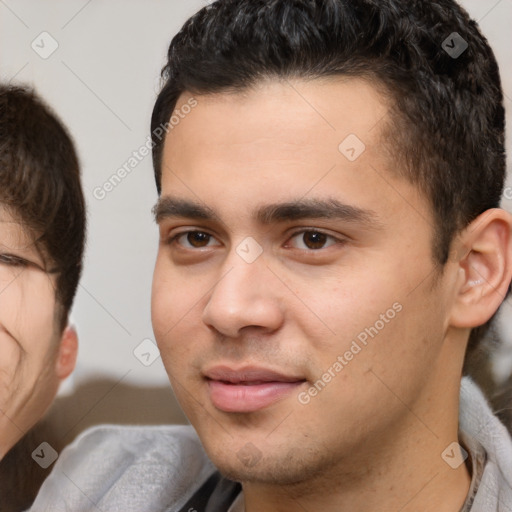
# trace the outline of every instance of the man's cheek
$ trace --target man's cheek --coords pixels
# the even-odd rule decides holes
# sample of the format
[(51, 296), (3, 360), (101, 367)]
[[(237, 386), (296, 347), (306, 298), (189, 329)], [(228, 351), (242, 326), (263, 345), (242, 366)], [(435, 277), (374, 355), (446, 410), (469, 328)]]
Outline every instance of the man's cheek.
[(181, 380), (185, 379), (186, 370), (190, 367), (190, 362), (194, 356), (194, 346), (197, 338), (190, 335), (187, 327), (191, 322), (186, 320), (178, 321), (167, 316), (164, 320), (154, 325), (155, 336), (160, 352), (161, 357), (168, 374), (175, 376)]
[(153, 287), (152, 300), (152, 306), (151, 311), (153, 328), (158, 341), (165, 341), (168, 335), (176, 323), (177, 313), (178, 315), (177, 308), (179, 308), (179, 304), (177, 301), (177, 295), (171, 291), (170, 287), (159, 285)]
[(197, 310), (194, 306), (200, 298), (193, 290), (190, 283), (183, 283), (181, 279), (176, 279), (161, 281), (155, 275), (155, 283), (153, 284), (152, 299), (152, 318), (155, 334), (165, 334), (179, 327), (183, 328), (182, 322), (187, 322), (191, 315), (196, 314)]

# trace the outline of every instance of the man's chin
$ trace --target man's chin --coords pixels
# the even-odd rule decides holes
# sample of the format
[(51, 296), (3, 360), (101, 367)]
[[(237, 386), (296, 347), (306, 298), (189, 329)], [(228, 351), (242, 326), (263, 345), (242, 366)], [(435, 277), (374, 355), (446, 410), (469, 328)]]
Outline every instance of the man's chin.
[(308, 464), (295, 464), (295, 461), (290, 462), (285, 460), (277, 461), (263, 458), (257, 466), (251, 467), (232, 461), (213, 461), (218, 470), (228, 479), (245, 485), (247, 484), (272, 487), (287, 488), (291, 491), (298, 492), (303, 488), (309, 487), (312, 481), (315, 481), (318, 476), (321, 480), (326, 472), (325, 468), (318, 464), (306, 465)]
[(246, 483), (265, 485), (292, 486), (301, 485), (323, 472), (330, 462), (322, 459), (321, 454), (311, 457), (311, 450), (309, 458), (305, 453), (301, 455), (300, 450), (289, 450), (282, 446), (261, 446), (261, 449), (257, 446), (258, 442), (232, 442), (230, 446), (223, 447), (214, 443), (210, 446), (204, 446), (210, 459), (220, 472), (228, 479), (245, 484)]
[(242, 462), (233, 460), (224, 460), (213, 460), (216, 467), (227, 479), (245, 484), (256, 484), (267, 485), (272, 484), (283, 485), (297, 482), (295, 480), (285, 476), (281, 471), (275, 471), (275, 468), (270, 468), (266, 460), (261, 460), (257, 466), (250, 467)]

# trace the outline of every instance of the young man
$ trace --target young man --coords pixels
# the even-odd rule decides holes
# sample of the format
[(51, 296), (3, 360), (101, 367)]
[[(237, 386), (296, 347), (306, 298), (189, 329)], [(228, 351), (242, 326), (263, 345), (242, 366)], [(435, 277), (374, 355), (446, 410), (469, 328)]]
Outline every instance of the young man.
[[(23, 88), (0, 85), (0, 452), (2, 483), (0, 493), (0, 509), (7, 510), (7, 503), (15, 500), (16, 490), (26, 485), (20, 479), (31, 460), (15, 461), (10, 450), (44, 414), (55, 397), (60, 381), (67, 377), (74, 368), (77, 350), (77, 336), (75, 330), (67, 326), (69, 313), (81, 273), (85, 231), (85, 204), (80, 182), (79, 166), (72, 141), (61, 123), (34, 93)], [(6, 483), (10, 481), (13, 475), (14, 486), (6, 490)]]
[(498, 208), (505, 172), (502, 93), (496, 59), (474, 22), (451, 0), (412, 2), (393, 0), (218, 0), (191, 18), (171, 43), (162, 90), (155, 105), (152, 122), (154, 167), (159, 198), (155, 211), (161, 238), (153, 281), (152, 314), (155, 334), (172, 386), (201, 443), (187, 427), (147, 429), (105, 427), (84, 435), (62, 456), (33, 510), (55, 510), (220, 511), (342, 511), (503, 512), (512, 510), (512, 441), (469, 376), (462, 378), (465, 358), (478, 345), (486, 326), (507, 294), (512, 274), (511, 216)]

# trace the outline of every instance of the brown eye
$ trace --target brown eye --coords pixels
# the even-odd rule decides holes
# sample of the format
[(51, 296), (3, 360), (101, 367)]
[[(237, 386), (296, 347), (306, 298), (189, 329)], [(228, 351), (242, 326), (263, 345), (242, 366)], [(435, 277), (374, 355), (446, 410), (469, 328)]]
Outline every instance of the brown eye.
[(320, 249), (324, 247), (328, 239), (328, 237), (325, 233), (315, 232), (311, 232), (305, 232), (303, 235), (303, 242), (306, 247), (310, 249)]
[(221, 245), (214, 236), (206, 232), (196, 230), (198, 231), (191, 230), (175, 235), (170, 241), (171, 243), (175, 243), (181, 246), (186, 249), (198, 249), (210, 247), (217, 246)]
[(293, 248), (309, 251), (317, 251), (342, 242), (333, 236), (319, 231), (310, 229), (297, 232), (290, 238), (290, 244)]
[(197, 232), (191, 232), (187, 233), (186, 238), (187, 242), (191, 246), (195, 248), (200, 248), (208, 246), (209, 243), (212, 237), (208, 234), (203, 232), (195, 231)]

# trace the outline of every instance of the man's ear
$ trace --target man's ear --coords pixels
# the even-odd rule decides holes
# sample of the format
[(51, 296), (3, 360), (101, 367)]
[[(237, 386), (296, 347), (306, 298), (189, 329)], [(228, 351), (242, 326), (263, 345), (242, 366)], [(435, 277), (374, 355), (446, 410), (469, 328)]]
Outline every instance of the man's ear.
[(459, 274), (457, 280), (456, 295), (451, 317), (451, 325), (460, 328), (473, 328), (484, 324), (493, 316), (506, 296), (512, 277), (512, 216), (502, 209), (490, 209), (481, 214), (463, 231), (456, 242), (455, 253), (459, 254), (456, 260)]
[(78, 350), (78, 338), (76, 330), (73, 326), (67, 326), (63, 332), (60, 343), (56, 365), (56, 374), (59, 379), (62, 380), (68, 377), (75, 367)]

